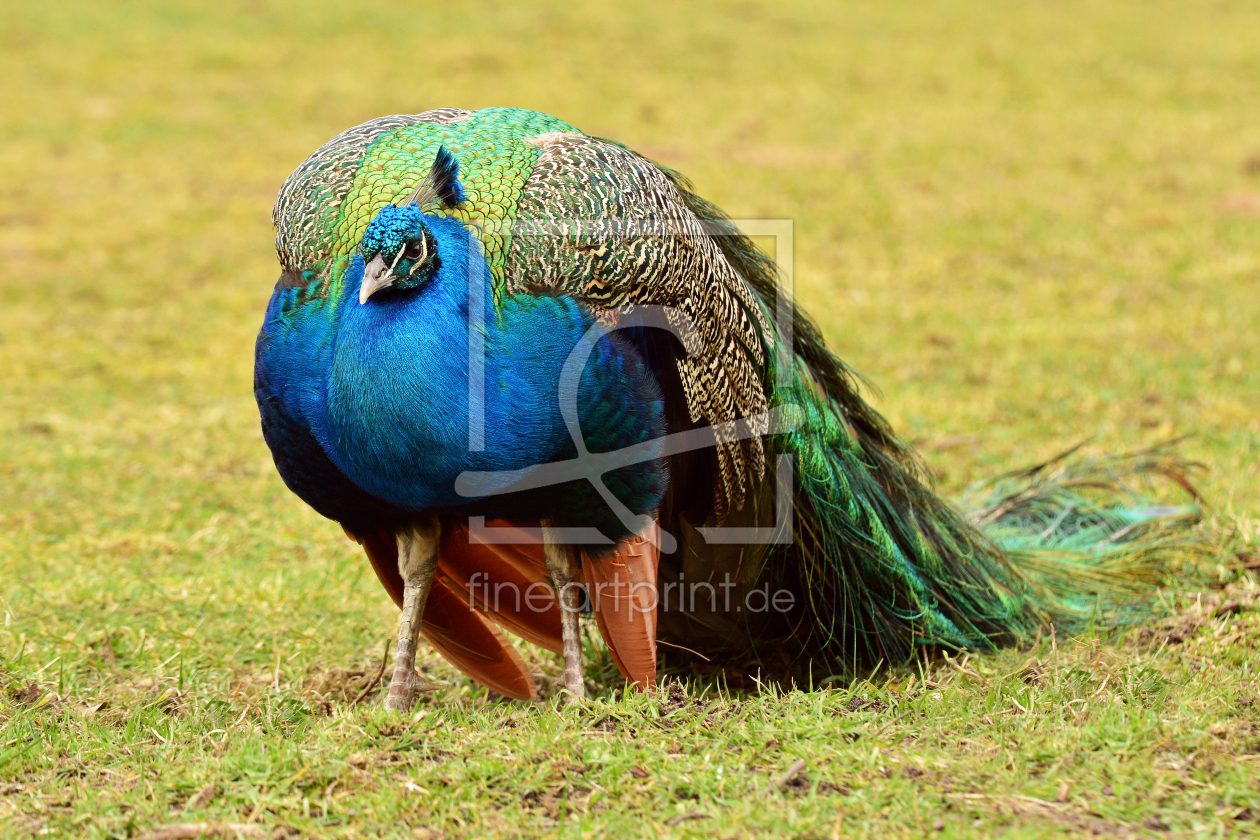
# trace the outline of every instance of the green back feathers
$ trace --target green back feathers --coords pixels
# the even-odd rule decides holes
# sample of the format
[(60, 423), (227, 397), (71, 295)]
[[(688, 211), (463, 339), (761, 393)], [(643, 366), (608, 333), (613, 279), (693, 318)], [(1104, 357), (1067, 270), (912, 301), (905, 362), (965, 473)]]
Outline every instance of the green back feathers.
[(523, 187), (539, 155), (539, 147), (529, 140), (551, 132), (577, 132), (572, 126), (548, 115), (512, 108), (493, 108), (474, 111), (453, 109), (380, 118), (339, 135), (315, 152), (283, 185), (272, 216), (277, 228), (277, 250), (282, 266), (289, 272), (313, 271), (327, 283), (336, 283), (370, 222), (384, 206), (403, 200), (428, 173), (439, 148), (444, 146), (459, 162), (460, 180), (468, 199), (456, 208), (425, 207), (421, 210), (456, 217), (469, 226), (483, 246), (494, 279), (496, 298), (502, 295), (504, 263), (511, 239), (510, 232)]

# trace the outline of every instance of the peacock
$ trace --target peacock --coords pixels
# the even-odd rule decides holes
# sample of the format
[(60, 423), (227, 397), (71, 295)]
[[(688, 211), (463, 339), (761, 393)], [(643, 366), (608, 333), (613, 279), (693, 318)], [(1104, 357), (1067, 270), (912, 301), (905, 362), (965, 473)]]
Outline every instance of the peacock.
[(1155, 581), (1168, 548), (1186, 539), (1198, 505), (1156, 506), (1146, 500), (1144, 479), (1161, 473), (1188, 487), (1185, 464), (1162, 451), (1091, 461), (1068, 457), (1004, 479), (965, 511), (938, 496), (920, 459), (861, 396), (859, 376), (831, 353), (808, 316), (785, 302), (775, 264), (678, 173), (545, 114), (513, 108), (447, 109), (373, 119), (326, 142), (283, 182), (273, 212), (280, 271), (257, 341), (254, 387), (265, 440), (287, 487), (362, 546), (381, 583), (401, 609), (387, 708), (409, 710), (421, 688), (414, 661), (421, 634), (454, 666), (506, 698), (536, 699), (538, 685), (506, 631), (563, 656), (563, 692), (571, 703), (585, 696), (578, 621), (591, 613), (621, 674), (640, 689), (653, 685), (666, 646), (669, 660), (820, 676), (909, 661), (926, 650), (984, 650), (1025, 640), (1048, 625), (1077, 626)]

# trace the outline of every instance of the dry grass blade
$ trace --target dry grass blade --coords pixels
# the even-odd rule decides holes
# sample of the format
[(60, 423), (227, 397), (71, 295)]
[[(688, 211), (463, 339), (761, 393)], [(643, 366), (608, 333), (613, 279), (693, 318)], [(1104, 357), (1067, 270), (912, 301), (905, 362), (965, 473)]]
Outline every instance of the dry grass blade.
[(807, 763), (805, 759), (798, 759), (784, 772), (769, 784), (766, 789), (766, 793), (772, 793), (780, 789), (794, 781), (807, 767)]
[(366, 681), (359, 693), (350, 704), (353, 706), (359, 704), (380, 682), (386, 667), (391, 641), (387, 639), (378, 671), (370, 679)]
[(219, 787), (215, 784), (210, 784), (204, 787), (189, 799), (184, 808), (185, 812), (206, 807), (219, 795)]
[(139, 835), (139, 840), (195, 840), (195, 838), (260, 838), (265, 836), (264, 830), (258, 825), (238, 823), (195, 822), (191, 823), (172, 824), (154, 828)]

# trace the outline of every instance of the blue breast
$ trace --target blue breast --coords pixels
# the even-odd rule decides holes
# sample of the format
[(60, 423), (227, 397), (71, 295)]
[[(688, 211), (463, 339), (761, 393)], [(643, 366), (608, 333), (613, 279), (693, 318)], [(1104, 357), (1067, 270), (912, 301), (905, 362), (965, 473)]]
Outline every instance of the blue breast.
[[(379, 294), (360, 306), (356, 296), (364, 265), (357, 259), (349, 266), (340, 299), (286, 310), (285, 300), (292, 290), (276, 290), (258, 345), (255, 381), (267, 439), (285, 482), (318, 511), (345, 523), (377, 509), (389, 521), (410, 510), (464, 511), (517, 519), (551, 517), (564, 524), (598, 527), (614, 541), (626, 531), (587, 481), (506, 496), (465, 498), (454, 489), (460, 473), (512, 470), (574, 457), (577, 451), (561, 416), (559, 383), (565, 360), (591, 325), (592, 315), (571, 298), (527, 295), (506, 296), (497, 310), (492, 305), (488, 271), (478, 248), (458, 221), (434, 220), (443, 265), (429, 284), (418, 290)], [(578, 383), (576, 402), (586, 447), (593, 452), (609, 451), (664, 435), (664, 408), (655, 377), (632, 347), (614, 337), (598, 341)], [(664, 494), (667, 474), (664, 461), (651, 461), (617, 470), (605, 478), (613, 493), (637, 514), (655, 509)], [(469, 342), (470, 282), (474, 301), (480, 300), (484, 395), (482, 434), (470, 434)]]

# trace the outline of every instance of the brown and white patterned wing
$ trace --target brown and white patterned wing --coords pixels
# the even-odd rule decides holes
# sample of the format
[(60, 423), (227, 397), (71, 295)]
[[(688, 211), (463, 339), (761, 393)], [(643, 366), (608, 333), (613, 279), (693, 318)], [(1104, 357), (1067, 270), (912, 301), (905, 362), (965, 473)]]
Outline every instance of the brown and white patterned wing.
[(423, 123), (448, 125), (466, 120), (473, 112), (461, 109), (445, 108), (416, 114), (394, 115), (377, 118), (343, 132), (325, 143), (286, 179), (280, 190), (273, 208), (272, 218), (276, 231), (276, 251), (284, 272), (294, 272), (322, 267), (331, 258), (338, 216), (367, 150), (381, 136), (396, 129)]
[[(522, 192), (504, 272), (509, 293), (540, 287), (568, 293), (597, 309), (610, 310), (630, 303), (670, 306), (680, 313), (701, 350), (679, 361), (679, 375), (692, 422), (714, 426), (767, 411), (768, 365), (773, 330), (749, 283), (736, 272), (702, 222), (691, 211), (671, 179), (651, 162), (617, 144), (578, 134), (554, 133), (535, 138), (541, 154)], [(740, 443), (732, 434), (719, 434), (718, 458), (719, 480), (714, 519), (721, 521), (728, 510), (742, 508), (749, 483), (765, 474), (765, 455), (761, 437), (767, 430), (761, 421), (756, 435)]]

